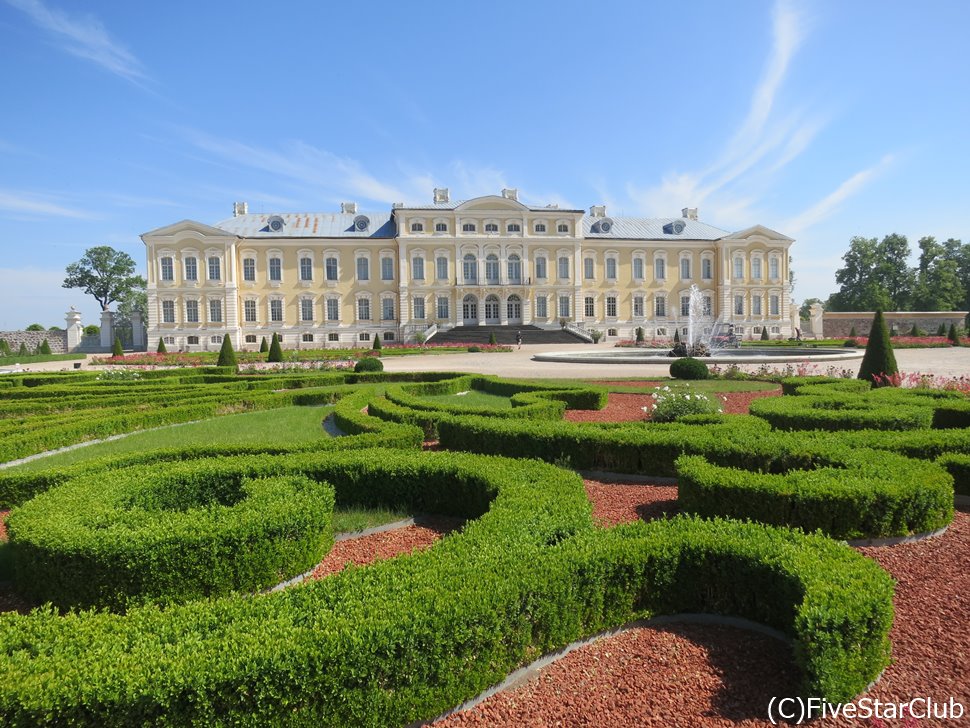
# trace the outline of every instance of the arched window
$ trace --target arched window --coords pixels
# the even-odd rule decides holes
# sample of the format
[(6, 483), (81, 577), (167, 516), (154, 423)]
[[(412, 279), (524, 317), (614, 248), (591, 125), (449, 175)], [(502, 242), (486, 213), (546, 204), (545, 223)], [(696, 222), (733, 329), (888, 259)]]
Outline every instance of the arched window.
[(487, 283), (497, 283), (499, 280), (499, 263), (498, 256), (494, 254), (489, 254), (486, 258), (486, 266), (485, 271)]
[(473, 284), (477, 283), (477, 257), (470, 253), (463, 256), (463, 277), (466, 284)]
[(507, 298), (507, 317), (510, 322), (517, 323), (521, 321), (522, 315), (522, 308), (520, 296), (512, 294)]
[(508, 279), (509, 283), (520, 283), (522, 277), (521, 258), (516, 254), (512, 254), (508, 256), (507, 263)]

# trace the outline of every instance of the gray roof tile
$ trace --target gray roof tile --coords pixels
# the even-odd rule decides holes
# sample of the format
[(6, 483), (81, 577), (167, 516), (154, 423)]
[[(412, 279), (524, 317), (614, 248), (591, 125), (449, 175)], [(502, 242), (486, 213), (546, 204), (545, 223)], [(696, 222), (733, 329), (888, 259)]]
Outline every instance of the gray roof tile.
[[(729, 232), (701, 222), (684, 218), (649, 218), (608, 216), (613, 223), (609, 233), (592, 232), (593, 224), (603, 219), (586, 215), (583, 219), (583, 228), (584, 236), (591, 239), (631, 239), (654, 240), (716, 240), (730, 234)], [(685, 226), (681, 234), (669, 234), (664, 232), (664, 225), (680, 220)]]
[[(216, 223), (215, 227), (245, 238), (369, 238), (388, 239), (396, 237), (396, 231), (390, 212), (364, 212), (359, 214), (337, 213), (276, 213), (285, 222), (281, 231), (275, 232), (269, 230), (268, 221), (275, 213), (261, 213), (241, 215)], [(369, 218), (370, 223), (366, 231), (359, 231), (355, 228), (354, 221), (360, 214)]]

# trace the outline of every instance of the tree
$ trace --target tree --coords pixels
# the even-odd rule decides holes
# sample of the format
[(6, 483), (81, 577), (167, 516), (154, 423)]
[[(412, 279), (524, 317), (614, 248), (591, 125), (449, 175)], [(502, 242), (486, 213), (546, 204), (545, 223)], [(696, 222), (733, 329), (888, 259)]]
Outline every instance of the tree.
[(112, 349), (112, 357), (124, 357), (123, 347), (120, 338), (117, 336), (115, 336)]
[(100, 336), (100, 327), (92, 324), (84, 327), (83, 332), (85, 336)]
[(768, 328), (764, 325), (761, 330), (760, 340), (764, 341), (768, 341), (769, 339)]
[(52, 354), (52, 352), (48, 339), (45, 338), (38, 348), (38, 353), (42, 355), (48, 355)]
[(259, 349), (259, 353), (267, 353), (269, 350), (269, 346), (265, 336), (261, 338), (261, 343)]
[(911, 252), (906, 237), (895, 233), (885, 236), (881, 243), (875, 238), (852, 237), (849, 249), (843, 256), (844, 265), (836, 273), (836, 281), (840, 286), (840, 290), (829, 297), (825, 307), (832, 311), (864, 311), (877, 309), (892, 310), (905, 310), (909, 307), (915, 283), (915, 274), (906, 261)]
[(30, 355), (25, 342), (21, 342), (18, 352), (18, 356), (24, 357)]
[(950, 238), (945, 245), (937, 243), (932, 236), (919, 239), (919, 246), (921, 250), (918, 267), (916, 271), (916, 283), (913, 298), (913, 310), (930, 311), (950, 311), (955, 310), (966, 302), (967, 292), (961, 279), (958, 259), (962, 248), (959, 242)]
[(811, 316), (811, 306), (816, 303), (820, 304), (824, 303), (821, 299), (813, 297), (805, 300), (802, 304), (799, 310), (799, 318), (805, 320), (809, 320)]
[(908, 260), (911, 254), (911, 250), (906, 236), (894, 233), (884, 237), (877, 247), (878, 264), (875, 273), (879, 280), (886, 289), (894, 310), (901, 311), (910, 309), (913, 290), (915, 283), (915, 273), (909, 266)]
[(230, 367), (237, 368), (238, 366), (236, 355), (232, 345), (230, 336), (224, 334), (217, 364), (220, 367)]
[(103, 311), (108, 310), (111, 303), (122, 300), (134, 289), (144, 289), (146, 285), (145, 279), (135, 274), (135, 261), (126, 253), (115, 250), (109, 246), (98, 246), (88, 249), (80, 260), (67, 266), (65, 279), (61, 287), (82, 289), (97, 300)]
[(380, 333), (376, 333), (374, 339), (372, 346), (372, 350), (378, 351), (382, 349), (382, 343)]
[(643, 343), (645, 340), (645, 333), (643, 327), (637, 327), (636, 332), (636, 343)]
[(29, 325), (24, 330), (34, 332), (39, 331), (43, 331), (45, 330), (44, 326), (38, 323), (33, 323)]
[(951, 343), (955, 346), (960, 346), (960, 340), (955, 324), (951, 323), (950, 327), (948, 331), (947, 337)]
[(162, 354), (167, 354), (167, 349), (163, 338), (161, 336), (158, 342), (157, 353)]
[(274, 332), (267, 357), (267, 362), (283, 362), (283, 356), (281, 346), (277, 334)]
[(0, 338), (0, 356), (10, 356), (12, 353), (8, 342), (4, 339)]
[(868, 342), (858, 375), (859, 379), (870, 381), (873, 387), (886, 386), (891, 384), (890, 377), (898, 373), (898, 369), (892, 348), (889, 332), (881, 310), (877, 309), (872, 323)]

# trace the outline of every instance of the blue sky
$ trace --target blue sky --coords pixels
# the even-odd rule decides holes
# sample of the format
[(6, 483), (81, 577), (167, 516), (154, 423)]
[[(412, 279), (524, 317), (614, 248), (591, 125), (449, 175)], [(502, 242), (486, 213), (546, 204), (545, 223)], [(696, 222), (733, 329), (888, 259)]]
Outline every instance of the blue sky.
[(795, 300), (834, 292), (834, 273), (852, 235), (908, 234), (970, 239), (970, 55), (966, 47), (970, 3), (934, 0), (923, 2), (568, 2), (283, 2), (67, 2), (63, 0), (0, 0), (0, 251), (0, 331), (38, 323), (63, 325), (63, 313), (72, 304), (95, 323), (98, 305), (84, 293), (60, 288), (65, 266), (94, 245), (107, 244), (130, 253), (144, 270), (144, 247), (137, 235), (187, 217), (212, 224), (229, 216), (233, 200), (248, 200), (251, 211), (323, 211), (354, 200), (364, 209), (387, 209), (392, 201), (430, 201), (432, 187), (444, 186), (458, 199), (517, 186), (524, 201), (582, 207), (606, 203), (611, 214), (674, 216), (685, 206), (697, 206), (702, 220), (732, 231), (761, 223), (794, 237)]

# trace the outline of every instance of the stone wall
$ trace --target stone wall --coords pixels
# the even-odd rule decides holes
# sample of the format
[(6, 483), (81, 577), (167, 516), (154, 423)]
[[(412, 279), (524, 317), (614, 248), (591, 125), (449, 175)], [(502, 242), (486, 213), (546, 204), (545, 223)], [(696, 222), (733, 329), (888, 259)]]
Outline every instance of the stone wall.
[(29, 352), (34, 353), (39, 345), (46, 339), (53, 354), (61, 354), (68, 353), (67, 338), (67, 332), (63, 330), (56, 331), (0, 331), (0, 339), (6, 340), (13, 354), (17, 354), (22, 343), (25, 343)]
[[(941, 323), (948, 330), (951, 324), (955, 324), (958, 331), (964, 330), (967, 311), (940, 312), (907, 312), (884, 312), (887, 325), (892, 333), (900, 335), (908, 335), (915, 325), (926, 335), (936, 335)], [(875, 312), (823, 312), (823, 334), (825, 338), (839, 338), (848, 337), (853, 327), (859, 337), (868, 336)]]

